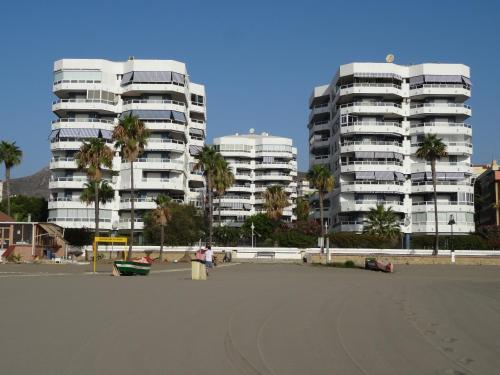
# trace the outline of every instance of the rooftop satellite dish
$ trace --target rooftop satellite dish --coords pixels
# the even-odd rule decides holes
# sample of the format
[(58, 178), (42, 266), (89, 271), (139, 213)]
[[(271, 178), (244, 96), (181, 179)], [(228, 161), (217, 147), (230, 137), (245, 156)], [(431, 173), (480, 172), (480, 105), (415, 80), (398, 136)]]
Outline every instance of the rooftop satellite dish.
[(394, 55), (392, 54), (388, 54), (386, 57), (386, 62), (389, 63), (393, 63), (394, 61)]
[(255, 129), (254, 128), (250, 128), (249, 131), (250, 134), (254, 134), (255, 133)]

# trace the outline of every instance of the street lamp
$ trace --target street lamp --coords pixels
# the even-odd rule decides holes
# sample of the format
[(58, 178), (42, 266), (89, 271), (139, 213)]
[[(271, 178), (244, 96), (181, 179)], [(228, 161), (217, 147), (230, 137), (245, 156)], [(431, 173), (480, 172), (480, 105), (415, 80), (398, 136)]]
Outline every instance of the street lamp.
[(457, 223), (456, 222), (453, 214), (451, 214), (449, 220), (448, 225), (450, 225), (451, 229), (451, 251), (451, 255), (452, 263), (456, 262), (455, 261), (454, 247), (453, 238), (453, 225)]

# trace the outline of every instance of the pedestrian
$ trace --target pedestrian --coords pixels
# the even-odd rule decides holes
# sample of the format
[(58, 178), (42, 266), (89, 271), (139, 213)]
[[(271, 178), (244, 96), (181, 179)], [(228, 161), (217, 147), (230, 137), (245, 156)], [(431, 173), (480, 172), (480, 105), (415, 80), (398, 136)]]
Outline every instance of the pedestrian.
[(207, 246), (207, 248), (204, 255), (205, 255), (205, 262), (207, 277), (209, 274), (209, 269), (213, 268), (213, 252), (211, 248), (211, 246)]

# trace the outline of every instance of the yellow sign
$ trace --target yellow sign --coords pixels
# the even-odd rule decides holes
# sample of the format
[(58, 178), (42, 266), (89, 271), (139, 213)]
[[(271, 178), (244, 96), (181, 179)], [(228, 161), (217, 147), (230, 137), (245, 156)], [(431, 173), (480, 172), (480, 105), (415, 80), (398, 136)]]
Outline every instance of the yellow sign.
[(127, 245), (128, 239), (127, 237), (95, 237), (93, 243), (93, 272), (96, 273), (96, 268), (97, 250), (97, 246), (95, 246), (99, 243), (122, 243), (126, 245)]
[(94, 242), (103, 243), (123, 243), (127, 244), (128, 240), (128, 238), (126, 237), (95, 237)]

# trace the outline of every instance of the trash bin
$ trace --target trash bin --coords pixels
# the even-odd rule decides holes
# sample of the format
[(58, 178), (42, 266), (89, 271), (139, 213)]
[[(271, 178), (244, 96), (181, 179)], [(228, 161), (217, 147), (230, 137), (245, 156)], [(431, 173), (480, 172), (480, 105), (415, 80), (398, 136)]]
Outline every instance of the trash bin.
[(206, 273), (205, 264), (198, 260), (193, 260), (191, 261), (192, 275), (192, 280), (206, 280), (207, 278)]

